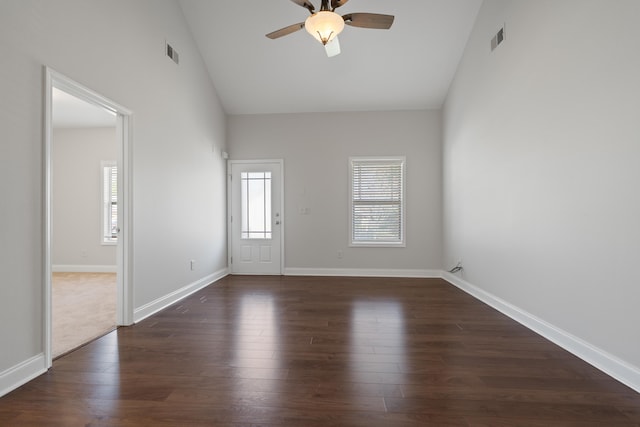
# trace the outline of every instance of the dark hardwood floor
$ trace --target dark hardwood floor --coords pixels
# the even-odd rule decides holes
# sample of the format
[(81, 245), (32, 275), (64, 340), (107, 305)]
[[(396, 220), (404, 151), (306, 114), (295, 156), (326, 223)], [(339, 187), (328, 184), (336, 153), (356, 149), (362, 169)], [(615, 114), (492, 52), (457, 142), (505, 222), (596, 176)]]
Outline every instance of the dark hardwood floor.
[(640, 426), (640, 395), (506, 317), (440, 279), (324, 278), (230, 276), (132, 327), (117, 330), (55, 361), (49, 372), (0, 399), (0, 425), (5, 426), (329, 426), (333, 425), (358, 426)]

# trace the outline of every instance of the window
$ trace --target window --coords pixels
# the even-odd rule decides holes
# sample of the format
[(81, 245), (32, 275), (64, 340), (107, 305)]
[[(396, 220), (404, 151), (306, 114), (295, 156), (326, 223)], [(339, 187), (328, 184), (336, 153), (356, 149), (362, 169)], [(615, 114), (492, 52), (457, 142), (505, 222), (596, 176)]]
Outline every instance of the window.
[(102, 244), (117, 244), (118, 222), (117, 195), (117, 167), (115, 162), (101, 162), (102, 170), (103, 195), (102, 199), (103, 203), (102, 213), (103, 211), (102, 232)]
[(405, 246), (404, 202), (404, 173), (406, 161), (404, 157), (374, 158), (350, 158), (351, 198), (351, 227), (350, 246)]
[(272, 179), (271, 172), (241, 172), (241, 207), (242, 211), (241, 236), (242, 239), (272, 239), (271, 214), (271, 191)]

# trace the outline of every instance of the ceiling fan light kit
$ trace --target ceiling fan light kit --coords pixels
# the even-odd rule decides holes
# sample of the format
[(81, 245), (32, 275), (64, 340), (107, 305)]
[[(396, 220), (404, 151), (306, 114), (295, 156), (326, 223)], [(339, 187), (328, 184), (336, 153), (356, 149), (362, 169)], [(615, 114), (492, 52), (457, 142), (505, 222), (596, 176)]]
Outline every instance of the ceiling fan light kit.
[(344, 29), (345, 23), (344, 19), (336, 13), (331, 11), (320, 11), (308, 17), (305, 22), (305, 28), (313, 37), (324, 45), (325, 45), (334, 39)]
[[(294, 24), (267, 34), (266, 37), (273, 39), (279, 38), (297, 31), (304, 27), (309, 34), (324, 45), (328, 56), (334, 56), (340, 53), (340, 49), (337, 37), (344, 28), (345, 24), (355, 27), (375, 29), (389, 29), (393, 23), (395, 16), (369, 13), (352, 13), (341, 16), (334, 11), (345, 4), (350, 0), (331, 0), (331, 4), (329, 7), (329, 0), (322, 0), (320, 11), (315, 12), (315, 7), (307, 0), (290, 0), (293, 2), (309, 10), (311, 14), (303, 23)], [(333, 39), (335, 42), (331, 43)]]

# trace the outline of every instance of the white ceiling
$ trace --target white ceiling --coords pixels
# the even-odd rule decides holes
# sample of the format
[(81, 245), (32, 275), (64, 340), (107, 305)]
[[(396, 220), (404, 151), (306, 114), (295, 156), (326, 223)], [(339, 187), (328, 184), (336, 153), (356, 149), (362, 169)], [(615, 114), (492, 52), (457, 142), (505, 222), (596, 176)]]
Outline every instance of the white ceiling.
[(105, 109), (87, 102), (56, 88), (53, 88), (52, 95), (52, 124), (54, 128), (78, 128), (101, 127), (116, 127), (116, 118), (115, 114)]
[[(266, 39), (265, 34), (289, 25), (304, 21), (309, 14), (307, 10), (288, 0), (179, 0), (225, 110), (228, 114), (246, 114), (428, 109), (441, 107), (480, 7), (482, 0), (351, 0), (336, 11), (341, 14), (363, 12), (395, 15), (395, 22), (390, 30), (373, 30), (347, 26), (339, 37), (342, 53), (332, 58), (327, 57), (321, 44), (313, 39), (304, 29), (276, 40)], [(321, 0), (310, 0), (318, 10)]]

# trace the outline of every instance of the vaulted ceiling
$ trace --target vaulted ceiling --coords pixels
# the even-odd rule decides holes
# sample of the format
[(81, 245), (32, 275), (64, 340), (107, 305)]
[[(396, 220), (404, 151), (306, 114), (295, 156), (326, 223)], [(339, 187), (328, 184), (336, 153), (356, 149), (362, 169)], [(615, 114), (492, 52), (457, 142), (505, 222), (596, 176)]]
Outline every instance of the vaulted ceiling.
[[(390, 30), (373, 30), (347, 26), (339, 37), (342, 53), (332, 59), (326, 56), (323, 46), (303, 30), (275, 40), (264, 37), (267, 33), (305, 20), (310, 12), (289, 0), (178, 0), (204, 59), (223, 106), (228, 114), (266, 114), (270, 113), (405, 110), (441, 108), (481, 4), (483, 0), (352, 0), (335, 11), (341, 14), (363, 12), (395, 15), (395, 22)], [(320, 0), (310, 0), (319, 10)]]

